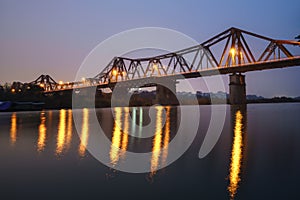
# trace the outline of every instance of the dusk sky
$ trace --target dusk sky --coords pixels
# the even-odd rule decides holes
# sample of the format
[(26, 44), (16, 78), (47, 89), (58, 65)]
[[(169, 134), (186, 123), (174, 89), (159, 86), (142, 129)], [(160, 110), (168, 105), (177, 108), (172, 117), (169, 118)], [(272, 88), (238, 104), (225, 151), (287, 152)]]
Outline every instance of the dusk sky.
[[(82, 62), (89, 52), (98, 44), (109, 37), (120, 32), (130, 29), (142, 27), (160, 27), (172, 29), (186, 34), (200, 43), (221, 32), (231, 27), (236, 27), (276, 39), (293, 39), (300, 34), (300, 1), (291, 0), (277, 1), (262, 0), (240, 1), (235, 0), (219, 1), (210, 0), (204, 1), (164, 1), (160, 0), (144, 1), (68, 1), (62, 0), (52, 1), (26, 0), (28, 1), (0, 0), (0, 84), (15, 81), (27, 82), (35, 80), (40, 74), (48, 74), (56, 80), (70, 81), (74, 80), (77, 71)], [(267, 97), (284, 95), (291, 96), (300, 96), (300, 67), (289, 68), (246, 73), (247, 87), (247, 93), (261, 95)], [(300, 47), (296, 51), (300, 56)], [(229, 79), (227, 74), (224, 79)]]

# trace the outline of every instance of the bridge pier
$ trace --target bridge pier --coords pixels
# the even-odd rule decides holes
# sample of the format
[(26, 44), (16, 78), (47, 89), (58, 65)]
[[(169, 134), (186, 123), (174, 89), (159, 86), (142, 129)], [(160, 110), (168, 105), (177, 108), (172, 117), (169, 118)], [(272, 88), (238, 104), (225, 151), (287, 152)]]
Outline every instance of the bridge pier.
[(176, 96), (176, 80), (172, 79), (167, 79), (169, 80), (164, 80), (162, 84), (157, 84), (156, 89), (156, 98), (154, 103), (156, 104), (165, 105), (177, 105), (179, 104)]
[(231, 76), (230, 74), (229, 92), (229, 100), (231, 105), (241, 105), (246, 104), (246, 88), (245, 79), (245, 75), (239, 74), (232, 74)]

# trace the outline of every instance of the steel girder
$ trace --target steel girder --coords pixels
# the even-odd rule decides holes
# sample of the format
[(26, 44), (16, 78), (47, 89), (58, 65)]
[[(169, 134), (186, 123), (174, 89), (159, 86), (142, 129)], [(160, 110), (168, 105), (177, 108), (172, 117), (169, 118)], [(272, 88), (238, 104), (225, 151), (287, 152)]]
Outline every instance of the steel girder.
[[(230, 28), (225, 31), (198, 45), (174, 52), (152, 57), (134, 59), (123, 57), (114, 57), (104, 69), (93, 78), (86, 78), (80, 81), (57, 84), (49, 75), (42, 75), (32, 83), (42, 85), (45, 91), (49, 91), (70, 89), (93, 86), (113, 87), (118, 82), (129, 82), (141, 80), (150, 80), (153, 78), (172, 78), (179, 79), (183, 77), (188, 78), (199, 77), (199, 76), (220, 74), (250, 71), (268, 69), (272, 67), (267, 63), (276, 63), (276, 67), (285, 67), (282, 65), (293, 66), (299, 64), (299, 57), (292, 54), (284, 45), (291, 45), (300, 46), (300, 42), (287, 40), (277, 40), (246, 31), (236, 28)], [(254, 52), (253, 48), (254, 44), (249, 45), (249, 41), (246, 40), (250, 37), (264, 41), (268, 44), (262, 52)], [(217, 57), (218, 53), (213, 48), (219, 45), (219, 54), (221, 51), (221, 56)], [(200, 73), (203, 75), (195, 75)]]

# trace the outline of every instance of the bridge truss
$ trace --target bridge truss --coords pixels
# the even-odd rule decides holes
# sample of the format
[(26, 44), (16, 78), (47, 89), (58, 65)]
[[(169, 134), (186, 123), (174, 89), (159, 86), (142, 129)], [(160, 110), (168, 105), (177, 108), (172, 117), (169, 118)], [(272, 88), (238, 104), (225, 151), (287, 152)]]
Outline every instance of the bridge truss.
[[(119, 82), (125, 82), (144, 79), (148, 79), (154, 77), (174, 77), (175, 79), (179, 76), (189, 78), (210, 75), (234, 73), (259, 70), (300, 65), (300, 56), (293, 55), (286, 47), (292, 45), (300, 47), (300, 42), (287, 40), (277, 40), (239, 29), (235, 28), (231, 28), (198, 45), (174, 52), (152, 57), (135, 59), (123, 57), (114, 57), (106, 67), (98, 74), (92, 78), (87, 78), (78, 82), (64, 83), (57, 83), (52, 78), (47, 75), (41, 75), (38, 79), (33, 82), (44, 86), (44, 91), (51, 91), (78, 88), (83, 87), (96, 86), (109, 87), (108, 85)], [(253, 48), (252, 40), (248, 41), (249, 37), (264, 41), (267, 45), (262, 52), (254, 52)], [(217, 45), (221, 56), (217, 56), (218, 52), (212, 51)]]
[[(104, 84), (112, 82), (117, 82), (145, 78), (155, 76), (171, 76), (179, 74), (183, 75), (198, 72), (204, 72), (208, 70), (215, 70), (234, 67), (240, 67), (258, 65), (269, 62), (296, 58), (284, 45), (293, 45), (300, 46), (300, 42), (285, 40), (277, 40), (239, 29), (235, 28), (231, 28), (196, 46), (185, 49), (175, 52), (153, 57), (133, 59), (129, 58), (119, 57), (114, 57), (104, 70), (94, 77), (94, 80), (97, 80), (99, 84)], [(267, 47), (260, 54), (256, 55), (253, 53), (247, 41), (245, 36), (250, 36), (268, 42)], [(210, 49), (223, 41), (226, 41), (224, 46), (221, 49), (222, 53), (219, 59), (214, 55), (217, 54)], [(297, 62), (291, 64), (300, 64), (298, 57)], [(231, 73), (232, 70), (222, 70)]]
[(30, 84), (37, 85), (46, 91), (50, 91), (58, 89), (57, 88), (58, 83), (51, 77), (48, 75), (40, 75), (37, 79), (29, 83)]

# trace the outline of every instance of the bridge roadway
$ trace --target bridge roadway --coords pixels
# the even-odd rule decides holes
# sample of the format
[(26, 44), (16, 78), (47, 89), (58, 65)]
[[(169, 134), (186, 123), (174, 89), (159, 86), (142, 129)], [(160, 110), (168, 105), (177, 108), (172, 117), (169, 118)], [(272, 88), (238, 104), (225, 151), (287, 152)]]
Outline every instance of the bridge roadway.
[(229, 74), (239, 73), (243, 73), (253, 71), (265, 70), (290, 67), (296, 66), (300, 66), (300, 56), (296, 56), (291, 58), (285, 58), (260, 62), (235, 65), (228, 67), (221, 67), (208, 69), (204, 69), (197, 71), (186, 72), (182, 72), (177, 74), (156, 76), (142, 78), (129, 80), (125, 80), (116, 82), (112, 82), (108, 83), (108, 82), (100, 84), (90, 83), (80, 86), (75, 86), (71, 88), (63, 88), (55, 90), (50, 91), (46, 91), (43, 93), (51, 93), (61, 91), (71, 90), (76, 89), (80, 89), (92, 87), (103, 88), (113, 88), (117, 83), (119, 87), (134, 87), (137, 85), (143, 87), (150, 87), (155, 86), (160, 82), (164, 81), (165, 79), (176, 80), (194, 78), (209, 76)]

